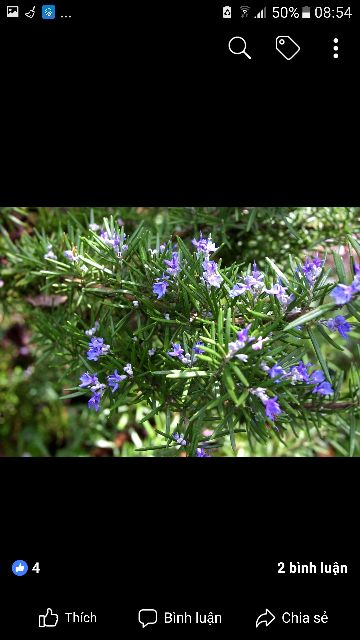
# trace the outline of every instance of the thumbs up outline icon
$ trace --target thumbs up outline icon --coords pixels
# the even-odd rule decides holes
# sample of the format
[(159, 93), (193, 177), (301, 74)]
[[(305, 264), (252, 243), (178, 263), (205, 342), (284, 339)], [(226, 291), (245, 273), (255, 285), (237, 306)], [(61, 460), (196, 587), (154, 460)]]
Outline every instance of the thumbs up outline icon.
[(40, 614), (39, 617), (39, 627), (55, 627), (58, 623), (58, 615), (54, 613), (53, 612), (51, 608), (47, 608), (47, 610), (46, 614)]

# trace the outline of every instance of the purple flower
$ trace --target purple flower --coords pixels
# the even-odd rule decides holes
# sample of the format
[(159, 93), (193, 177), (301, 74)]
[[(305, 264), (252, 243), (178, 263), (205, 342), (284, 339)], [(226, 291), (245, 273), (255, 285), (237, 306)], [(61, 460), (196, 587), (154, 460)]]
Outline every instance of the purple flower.
[(94, 326), (94, 327), (90, 329), (85, 331), (85, 335), (89, 337), (93, 336), (96, 332), (99, 329), (100, 325), (98, 321), (95, 321)]
[(87, 372), (80, 377), (81, 384), (79, 385), (81, 389), (82, 388), (88, 387), (91, 385), (98, 385), (99, 383), (97, 376), (98, 375), (92, 375)]
[(165, 278), (161, 279), (159, 278), (158, 277), (156, 281), (153, 285), (153, 293), (157, 294), (157, 299), (159, 299), (165, 295), (168, 285), (168, 283)]
[(276, 419), (277, 415), (278, 415), (282, 412), (279, 404), (277, 401), (277, 396), (272, 397), (274, 398), (268, 398), (265, 402), (265, 411), (268, 418), (272, 420)]
[(97, 350), (90, 349), (87, 353), (87, 358), (91, 361), (97, 361), (100, 355)]
[(95, 385), (90, 387), (91, 391), (95, 392), (95, 391), (102, 394), (106, 388), (106, 385), (102, 383), (99, 383)]
[(257, 266), (255, 261), (253, 264), (253, 269), (250, 276), (249, 274), (243, 278), (243, 282), (237, 282), (229, 293), (230, 297), (234, 298), (248, 291), (254, 296), (259, 295), (262, 291), (264, 287), (263, 279), (264, 275), (262, 272), (258, 271)]
[(255, 388), (250, 389), (251, 393), (257, 396), (263, 403), (264, 405), (268, 400), (269, 398), (266, 392), (265, 388), (259, 387)]
[(265, 411), (268, 418), (274, 420), (282, 411), (278, 402), (277, 401), (277, 396), (270, 398), (268, 396), (265, 389), (260, 387), (250, 389), (251, 393), (257, 396), (262, 402), (265, 407)]
[(302, 270), (304, 274), (310, 285), (313, 285), (319, 277), (321, 273), (324, 261), (318, 258), (318, 255), (311, 260), (307, 257), (304, 266), (303, 264)]
[(255, 351), (260, 350), (263, 348), (263, 343), (269, 339), (267, 337), (262, 339), (262, 336), (259, 336), (256, 342), (252, 345), (252, 349)]
[(218, 273), (217, 268), (217, 264), (213, 261), (205, 260), (203, 264), (203, 271), (204, 269), (203, 277), (209, 286), (212, 286), (218, 288), (221, 286), (222, 280), (222, 276)]
[(228, 358), (232, 358), (239, 349), (243, 349), (247, 342), (252, 342), (256, 338), (249, 338), (249, 330), (252, 324), (248, 324), (246, 327), (237, 333), (237, 340), (234, 342), (229, 342), (228, 346), (229, 352), (227, 356)]
[(103, 338), (99, 337), (93, 337), (90, 342), (89, 345), (89, 347), (93, 348), (102, 349), (104, 341)]
[(130, 363), (127, 363), (123, 368), (123, 369), (129, 376), (133, 376), (133, 372), (132, 367)]
[(332, 395), (334, 392), (329, 382), (321, 382), (318, 386), (313, 389), (313, 393), (317, 393), (323, 395)]
[(125, 233), (121, 236), (114, 231), (112, 235), (109, 235), (108, 232), (103, 229), (101, 229), (99, 238), (100, 237), (107, 246), (111, 246), (114, 250), (118, 257), (121, 257), (122, 251), (126, 251), (129, 247), (123, 241), (127, 238)]
[(239, 350), (245, 346), (247, 342), (254, 340), (254, 338), (249, 338), (248, 334), (251, 324), (249, 325), (237, 333), (237, 340), (233, 342), (229, 342), (228, 345), (229, 352), (227, 357), (230, 358)]
[(262, 289), (264, 285), (262, 284), (264, 283), (260, 282), (251, 275), (247, 275), (246, 277), (245, 275), (244, 281), (245, 285), (250, 292), (254, 295), (257, 292), (252, 290), (253, 287), (256, 291), (258, 289)]
[(254, 340), (252, 339), (254, 338), (249, 338), (248, 333), (251, 326), (251, 323), (237, 333), (237, 340), (239, 344), (240, 342), (240, 347), (241, 349), (244, 345), (245, 347), (246, 342)]
[(243, 283), (238, 283), (233, 286), (234, 287), (230, 290), (229, 294), (231, 298), (234, 298), (245, 293), (245, 291), (249, 290), (249, 287)]
[(45, 255), (44, 253), (44, 259), (48, 259), (57, 260), (57, 257), (52, 250), (52, 246), (51, 244), (47, 246), (48, 251)]
[(210, 457), (210, 455), (205, 452), (204, 448), (197, 448), (196, 451), (196, 457)]
[(179, 260), (179, 256), (178, 252), (174, 252), (173, 251), (171, 260), (164, 260), (164, 261), (167, 266), (167, 267), (166, 271), (172, 276), (176, 276), (180, 273), (181, 269)]
[(192, 240), (192, 244), (196, 247), (197, 251), (198, 254), (203, 253), (207, 256), (218, 249), (219, 248), (215, 246), (215, 244), (212, 240), (210, 234), (208, 239), (203, 238), (202, 233), (202, 231), (200, 231), (200, 239), (198, 240), (194, 239)]
[(243, 362), (247, 362), (248, 360), (248, 355), (244, 354), (236, 354), (236, 358)]
[(98, 224), (94, 223), (90, 223), (89, 226), (89, 230), (91, 230), (95, 232), (99, 230), (100, 228)]
[(95, 391), (93, 394), (93, 396), (89, 399), (88, 404), (89, 409), (93, 409), (96, 411), (98, 411), (100, 407), (101, 398), (101, 394)]
[(125, 379), (126, 379), (126, 375), (119, 375), (117, 369), (115, 369), (113, 375), (111, 375), (107, 376), (108, 384), (111, 389), (113, 394), (116, 390), (117, 390), (119, 385), (118, 383)]
[(308, 368), (313, 365), (309, 363), (304, 364), (303, 361), (299, 361), (298, 365), (293, 366), (290, 368), (288, 376), (291, 378), (292, 382), (304, 382), (309, 383), (310, 377), (309, 379)]
[(287, 289), (286, 287), (282, 286), (280, 282), (278, 282), (269, 289), (265, 289), (265, 291), (269, 294), (273, 294), (277, 298), (281, 305), (285, 307), (289, 305), (289, 303), (293, 301), (294, 299), (294, 295), (292, 294), (290, 295), (286, 293)]
[(343, 315), (338, 315), (334, 318), (332, 318), (325, 323), (328, 328), (332, 331), (336, 331), (337, 330), (341, 337), (345, 339), (348, 337), (347, 334), (351, 329), (351, 325), (346, 321)]
[[(282, 377), (283, 376), (287, 373), (285, 371), (279, 364), (272, 366), (268, 373), (269, 377), (272, 379), (274, 379), (280, 376)], [(276, 380), (276, 382), (280, 382), (280, 380)]]
[(206, 252), (207, 242), (205, 238), (203, 238), (202, 231), (200, 231), (200, 239), (198, 240), (197, 241), (195, 237), (192, 241), (192, 244), (196, 247), (197, 251), (197, 253), (204, 252)]
[(184, 350), (179, 343), (174, 343), (172, 342), (173, 347), (173, 351), (171, 351), (167, 352), (169, 356), (181, 358), (183, 356)]
[(255, 260), (253, 264), (252, 276), (254, 279), (258, 281), (263, 280), (264, 276), (265, 275), (261, 272), (257, 270), (257, 266)]
[(106, 354), (110, 350), (110, 345), (104, 345), (104, 340), (101, 338), (93, 337), (89, 343), (89, 349), (87, 353), (87, 357), (89, 360), (98, 361), (99, 357)]
[(196, 354), (200, 354), (204, 352), (204, 345), (201, 341), (197, 341), (193, 348), (193, 350)]
[(75, 255), (76, 249), (76, 248), (71, 249), (73, 250), (68, 250), (64, 251), (64, 254), (67, 259), (73, 262), (78, 261), (79, 259), (79, 257)]
[[(188, 443), (184, 438), (183, 434), (175, 432), (172, 435), (173, 439), (175, 440), (177, 444), (184, 447), (188, 445)], [(196, 451), (196, 457), (211, 457), (205, 452), (204, 448), (197, 448)]]
[(152, 348), (148, 350), (148, 354), (151, 358), (156, 352), (156, 348)]
[(100, 237), (106, 245), (114, 247), (115, 243), (117, 243), (118, 244), (120, 240), (118, 236), (114, 233), (113, 235), (109, 235), (108, 232), (103, 229), (101, 229), (100, 233)]
[(352, 296), (353, 292), (352, 286), (345, 285), (343, 284), (339, 284), (332, 290), (330, 294), (335, 300), (336, 304), (343, 305), (350, 301)]
[(353, 293), (357, 293), (360, 292), (360, 274), (359, 267), (355, 267), (357, 268), (357, 274), (354, 278), (353, 282), (350, 284)]
[(87, 358), (91, 361), (97, 361), (99, 357), (99, 354), (97, 350), (93, 349), (89, 349), (87, 352)]
[(314, 383), (318, 384), (324, 381), (325, 379), (324, 373), (320, 370), (316, 370), (312, 372), (309, 379), (309, 383)]
[[(185, 356), (180, 357), (180, 359), (182, 363), (187, 365), (192, 364), (192, 359), (190, 354), (188, 353), (186, 353)], [(195, 356), (194, 354), (193, 359), (196, 360), (196, 355)]]
[(166, 249), (166, 245), (164, 244), (160, 244), (159, 248), (160, 252), (160, 253), (164, 253)]
[(240, 343), (238, 342), (240, 341), (232, 341), (234, 342), (229, 342), (228, 345), (229, 352), (228, 353), (228, 357), (232, 357), (240, 348), (242, 348)]
[(213, 242), (211, 238), (211, 234), (210, 234), (208, 239), (207, 240), (206, 251), (208, 254), (211, 253), (215, 252), (220, 247), (216, 247), (215, 243)]

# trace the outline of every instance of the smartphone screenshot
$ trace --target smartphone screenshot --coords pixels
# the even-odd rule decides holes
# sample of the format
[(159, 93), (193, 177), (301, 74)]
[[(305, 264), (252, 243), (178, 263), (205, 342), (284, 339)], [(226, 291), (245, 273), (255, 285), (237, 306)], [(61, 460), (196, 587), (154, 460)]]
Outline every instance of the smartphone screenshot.
[(356, 587), (359, 577), (357, 517), (360, 440), (360, 200), (357, 155), (359, 139), (357, 92), (359, 7), (315, 0), (306, 4), (219, 1), (170, 3), (159, 0), (154, 3), (40, 3), (0, 4), (1, 99), (0, 258), (0, 464), (2, 532), (0, 554), (1, 634), (31, 637), (180, 637), (189, 632), (200, 638), (241, 636), (247, 638), (354, 635), (357, 628)]

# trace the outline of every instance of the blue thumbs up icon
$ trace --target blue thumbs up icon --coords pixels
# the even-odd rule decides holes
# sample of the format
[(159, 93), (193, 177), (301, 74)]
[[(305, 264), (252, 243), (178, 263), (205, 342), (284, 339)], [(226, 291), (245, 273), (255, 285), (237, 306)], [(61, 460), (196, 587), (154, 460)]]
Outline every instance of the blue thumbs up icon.
[(28, 570), (28, 566), (26, 562), (22, 560), (16, 560), (12, 565), (12, 572), (17, 576), (22, 576), (26, 574)]

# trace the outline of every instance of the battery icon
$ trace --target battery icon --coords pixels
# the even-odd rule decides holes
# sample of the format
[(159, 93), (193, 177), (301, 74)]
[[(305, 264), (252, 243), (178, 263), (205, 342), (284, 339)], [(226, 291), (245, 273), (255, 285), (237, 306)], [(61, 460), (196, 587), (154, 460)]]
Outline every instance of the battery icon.
[(310, 6), (305, 6), (303, 7), (302, 8), (302, 18), (310, 18), (311, 16), (311, 11)]

